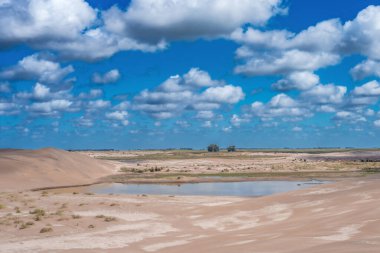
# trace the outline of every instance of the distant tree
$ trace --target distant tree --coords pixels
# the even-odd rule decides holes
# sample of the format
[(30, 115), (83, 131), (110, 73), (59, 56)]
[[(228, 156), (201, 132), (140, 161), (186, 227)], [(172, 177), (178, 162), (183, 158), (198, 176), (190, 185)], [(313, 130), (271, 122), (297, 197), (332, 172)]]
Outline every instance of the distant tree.
[(215, 144), (210, 144), (207, 149), (209, 153), (210, 152), (219, 152), (219, 146)]
[(235, 152), (236, 151), (236, 147), (234, 146), (229, 146), (227, 149), (228, 152)]

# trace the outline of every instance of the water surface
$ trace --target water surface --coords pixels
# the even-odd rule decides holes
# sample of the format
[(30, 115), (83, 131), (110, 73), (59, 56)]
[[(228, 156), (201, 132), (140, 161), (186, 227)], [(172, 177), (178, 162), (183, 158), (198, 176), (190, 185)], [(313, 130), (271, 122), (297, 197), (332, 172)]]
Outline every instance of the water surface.
[(325, 181), (311, 180), (313, 181), (262, 181), (240, 182), (228, 182), (194, 183), (172, 184), (124, 184), (116, 183), (93, 186), (89, 189), (94, 193), (107, 194), (135, 194), (158, 195), (194, 195), (227, 196), (236, 196), (253, 197), (262, 196), (285, 192), (311, 187), (319, 184), (328, 183)]

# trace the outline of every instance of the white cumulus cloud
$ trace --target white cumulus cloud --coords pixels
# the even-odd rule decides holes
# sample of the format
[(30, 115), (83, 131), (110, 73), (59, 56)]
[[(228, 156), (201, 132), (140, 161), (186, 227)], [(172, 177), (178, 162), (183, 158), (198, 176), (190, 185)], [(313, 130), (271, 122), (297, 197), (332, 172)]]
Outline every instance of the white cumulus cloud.
[(121, 76), (119, 70), (117, 69), (113, 69), (107, 72), (102, 75), (98, 73), (94, 73), (92, 77), (92, 82), (98, 84), (104, 84), (113, 83), (119, 80), (120, 76)]
[(28, 56), (19, 61), (17, 65), (10, 67), (5, 69), (0, 72), (0, 78), (8, 80), (36, 80), (43, 83), (56, 84), (63, 80), (66, 76), (74, 71), (74, 68), (70, 65), (65, 67), (61, 67), (59, 63), (52, 61), (48, 59), (45, 59), (37, 54), (32, 55)]
[(132, 109), (143, 112), (155, 118), (161, 119), (172, 118), (188, 111), (199, 111), (197, 118), (206, 118), (213, 114), (213, 110), (219, 109), (223, 105), (230, 105), (235, 104), (244, 99), (245, 95), (241, 87), (228, 84), (222, 81), (212, 80), (208, 73), (193, 67), (190, 71), (182, 76), (177, 75), (173, 76), (166, 80), (154, 90), (144, 90), (135, 97)]

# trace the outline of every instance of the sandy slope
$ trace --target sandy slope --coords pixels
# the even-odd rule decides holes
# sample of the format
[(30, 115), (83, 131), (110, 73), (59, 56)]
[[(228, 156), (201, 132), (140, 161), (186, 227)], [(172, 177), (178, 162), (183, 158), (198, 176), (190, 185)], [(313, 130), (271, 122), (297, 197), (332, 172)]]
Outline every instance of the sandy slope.
[[(115, 172), (115, 168), (112, 164), (79, 154), (53, 149), (45, 149), (36, 151), (16, 150), (0, 150), (0, 252), (168, 252), (204, 252), (227, 253), (231, 252), (268, 253), (299, 253), (310, 252), (365, 253), (380, 252), (380, 176), (358, 178), (282, 194), (258, 198), (213, 197), (203, 196), (150, 196), (90, 195), (83, 193), (77, 193), (78, 189), (66, 189), (66, 192), (55, 191), (45, 192), (16, 192), (16, 190), (50, 186), (80, 184), (90, 183), (103, 176)], [(38, 218), (32, 211), (38, 208), (45, 210), (44, 215)], [(42, 228), (51, 228), (50, 232), (40, 233)]]
[[(363, 179), (340, 182), (282, 194), (258, 198), (206, 197), (196, 197), (91, 195), (66, 193), (42, 193), (37, 192), (0, 194), (0, 203), (7, 207), (0, 210), (0, 252), (166, 252), (203, 252), (228, 253), (232, 252), (267, 253), (303, 253), (307, 252), (362, 253), (380, 252), (380, 194), (379, 179)], [(47, 214), (38, 221), (34, 221), (29, 211), (36, 207), (44, 208)], [(97, 215), (113, 216), (117, 220), (107, 222)], [(47, 226), (52, 227), (52, 232), (40, 234), (40, 229)], [(24, 229), (20, 229), (21, 224), (32, 220), (34, 224)], [(14, 211), (15, 205), (20, 207), (19, 214)], [(81, 216), (74, 219), (73, 214)]]
[(90, 183), (94, 181), (98, 178), (112, 173), (114, 169), (111, 163), (94, 159), (84, 155), (51, 148), (36, 150), (16, 150), (6, 149), (0, 150), (0, 191), (19, 190), (42, 187), (69, 185)]

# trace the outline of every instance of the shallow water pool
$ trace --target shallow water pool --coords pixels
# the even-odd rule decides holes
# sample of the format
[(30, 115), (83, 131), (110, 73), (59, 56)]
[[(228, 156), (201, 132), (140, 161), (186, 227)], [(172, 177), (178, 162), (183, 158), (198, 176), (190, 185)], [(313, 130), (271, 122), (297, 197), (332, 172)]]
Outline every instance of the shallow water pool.
[(327, 183), (327, 181), (312, 180), (310, 181), (261, 181), (239, 182), (220, 182), (194, 183), (172, 184), (124, 184), (116, 183), (92, 186), (89, 190), (95, 193), (106, 194), (135, 194), (158, 195), (193, 195), (236, 196), (253, 197), (269, 195), (301, 189), (303, 189), (317, 185)]

